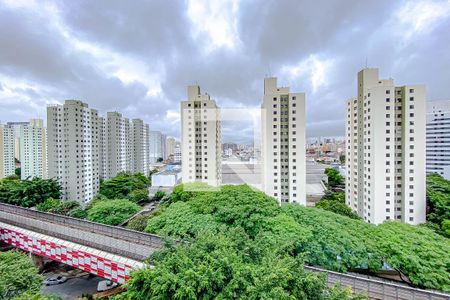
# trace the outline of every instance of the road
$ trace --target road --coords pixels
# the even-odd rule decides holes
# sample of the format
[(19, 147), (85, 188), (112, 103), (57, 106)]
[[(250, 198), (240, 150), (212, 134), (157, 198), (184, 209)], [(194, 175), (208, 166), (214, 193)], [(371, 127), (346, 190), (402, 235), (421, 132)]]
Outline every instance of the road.
[(64, 300), (72, 300), (77, 298), (84, 294), (92, 294), (96, 293), (97, 289), (97, 285), (99, 281), (104, 280), (103, 278), (97, 277), (86, 273), (86, 275), (81, 277), (68, 279), (66, 282), (58, 285), (48, 286), (43, 286), (42, 290), (44, 295), (56, 295), (60, 297)]

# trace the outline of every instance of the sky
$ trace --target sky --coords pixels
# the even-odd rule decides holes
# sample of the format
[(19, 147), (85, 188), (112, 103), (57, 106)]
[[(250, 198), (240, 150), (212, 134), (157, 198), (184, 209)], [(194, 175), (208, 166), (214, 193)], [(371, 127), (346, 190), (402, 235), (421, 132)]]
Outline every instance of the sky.
[[(128, 118), (140, 118), (150, 124), (151, 130), (158, 130), (178, 138), (180, 134), (180, 101), (186, 100), (186, 85), (197, 84), (224, 108), (258, 108), (262, 100), (264, 76), (277, 76), (279, 86), (289, 86), (292, 92), (306, 92), (307, 137), (345, 135), (345, 100), (356, 95), (356, 73), (366, 66), (379, 68), (381, 78), (394, 78), (397, 85), (410, 84), (427, 84), (428, 100), (450, 100), (450, 0), (441, 1), (341, 0), (336, 1), (264, 0), (234, 0), (142, 1), (90, 0), (64, 1), (0, 0), (0, 122), (24, 121), (30, 118), (46, 118), (46, 104), (62, 103), (66, 99), (80, 99), (103, 114), (109, 111), (118, 111)], [(223, 132), (223, 142), (243, 142), (253, 138), (253, 130), (237, 122), (227, 122)]]

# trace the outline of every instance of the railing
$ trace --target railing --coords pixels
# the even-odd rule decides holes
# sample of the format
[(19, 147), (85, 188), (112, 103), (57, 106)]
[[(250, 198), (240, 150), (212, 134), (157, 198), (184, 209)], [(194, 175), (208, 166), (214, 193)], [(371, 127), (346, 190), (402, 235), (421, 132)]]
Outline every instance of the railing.
[[(109, 238), (121, 241), (155, 250), (161, 249), (164, 243), (162, 238), (156, 235), (145, 233), (123, 228), (106, 225), (70, 217), (47, 213), (11, 205), (0, 203), (0, 221), (40, 233), (78, 243), (88, 246), (94, 246), (96, 243), (91, 240), (87, 239), (89, 234)], [(71, 235), (69, 230), (62, 234), (60, 230), (53, 229), (51, 224), (77, 230), (86, 234), (86, 242), (83, 241), (83, 236), (77, 235)], [(98, 243), (96, 247), (102, 250), (107, 249), (113, 253), (119, 253), (114, 249), (114, 245), (108, 245)], [(142, 258), (138, 255), (132, 255), (133, 259)], [(18, 217), (24, 218), (19, 221)]]
[(328, 286), (333, 286), (337, 284), (341, 287), (350, 286), (355, 293), (361, 293), (367, 295), (371, 299), (389, 299), (412, 300), (450, 300), (450, 295), (436, 291), (419, 289), (407, 286), (371, 278), (349, 274), (335, 272), (316, 267), (304, 266), (304, 270), (309, 271), (325, 273)]

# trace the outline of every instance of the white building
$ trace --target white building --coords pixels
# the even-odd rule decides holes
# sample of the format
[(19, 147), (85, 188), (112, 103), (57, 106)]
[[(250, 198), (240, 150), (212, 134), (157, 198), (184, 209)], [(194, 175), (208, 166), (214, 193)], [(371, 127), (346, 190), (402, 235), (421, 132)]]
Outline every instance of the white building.
[(166, 140), (166, 158), (169, 159), (171, 157), (173, 159), (175, 152), (176, 141), (175, 138), (171, 137), (168, 137)]
[(29, 122), (7, 122), (8, 127), (9, 127), (13, 130), (14, 140), (14, 157), (18, 160), (20, 161), (21, 157), (21, 143), (20, 145), (21, 128), (24, 126), (29, 125)]
[(129, 160), (131, 156), (129, 152), (130, 137), (127, 133), (127, 127), (129, 127), (129, 119), (125, 118), (118, 112), (107, 112), (106, 122), (103, 134), (105, 136), (100, 136), (101, 141), (104, 143), (101, 148), (103, 149), (103, 155), (106, 155), (101, 159), (105, 164), (104, 173), (100, 175), (101, 178), (108, 179), (114, 177), (121, 172), (131, 171)]
[(200, 86), (188, 86), (188, 101), (181, 101), (181, 128), (182, 136), (181, 141), (182, 149), (181, 153), (182, 157), (182, 179), (184, 183), (198, 181), (205, 182), (212, 186), (216, 186), (220, 185), (222, 181), (221, 160), (221, 139), (220, 116), (220, 110), (213, 99), (207, 94), (200, 94)]
[(21, 149), (20, 153), (21, 171), (21, 179), (23, 180), (36, 177), (47, 179), (47, 158), (46, 129), (44, 128), (42, 119), (31, 119), (27, 125), (22, 125), (20, 131), (20, 145)]
[(432, 101), (427, 103), (427, 113), (426, 136), (426, 170), (428, 174), (433, 173), (438, 173), (450, 181), (450, 101)]
[(278, 199), (280, 203), (289, 202), (299, 203), (306, 206), (306, 170), (305, 147), (305, 93), (291, 93), (288, 87), (277, 87), (277, 77), (264, 78), (264, 95), (262, 107), (262, 159), (263, 163), (262, 178), (262, 189), (265, 193)]
[(139, 172), (147, 176), (149, 172), (149, 163), (150, 165), (149, 156), (149, 125), (145, 123), (140, 119), (133, 119), (130, 126), (132, 151), (131, 159), (133, 167), (131, 171), (135, 173)]
[(426, 94), (424, 85), (412, 85), (396, 87), (392, 79), (379, 80), (378, 69), (368, 68), (358, 72), (357, 98), (350, 99), (347, 103), (347, 115), (346, 134), (347, 140), (346, 167), (347, 171), (346, 186), (346, 204), (367, 222), (378, 224), (386, 220), (400, 220), (405, 223), (416, 224), (425, 222), (425, 100)]
[(15, 161), (14, 152), (15, 146), (14, 129), (8, 125), (4, 125), (0, 124), (0, 179), (5, 177), (10, 176), (15, 174)]
[(174, 153), (174, 162), (176, 163), (181, 162), (181, 156), (182, 158), (181, 151), (181, 144), (178, 142), (176, 142)]
[(165, 145), (166, 141), (164, 133), (163, 135), (160, 131), (150, 131), (149, 136), (149, 150), (150, 162), (152, 163), (156, 163), (159, 159), (163, 159), (163, 161), (166, 154), (162, 152), (166, 151), (165, 150)]
[(100, 132), (101, 126), (97, 110), (90, 109), (87, 104), (77, 100), (66, 100), (63, 105), (51, 105), (47, 107), (47, 122), (48, 130), (47, 134), (48, 150), (48, 172), (49, 178), (54, 178), (58, 180), (62, 187), (62, 194), (64, 199), (82, 202), (89, 202), (99, 190), (99, 150)]

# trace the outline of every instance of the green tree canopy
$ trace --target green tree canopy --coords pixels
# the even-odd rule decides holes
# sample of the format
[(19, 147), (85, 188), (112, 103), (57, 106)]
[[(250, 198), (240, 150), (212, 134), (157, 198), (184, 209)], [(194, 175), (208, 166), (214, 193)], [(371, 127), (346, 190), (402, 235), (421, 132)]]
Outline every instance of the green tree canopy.
[(9, 251), (5, 252), (0, 252), (0, 299), (12, 299), (20, 296), (26, 293), (33, 294), (39, 293), (42, 285), (43, 277), (39, 275), (38, 270), (33, 264), (29, 257), (25, 253), (16, 251)]
[(134, 214), (138, 212), (140, 208), (137, 204), (125, 199), (118, 199), (116, 200), (104, 201), (100, 201), (96, 203), (88, 210), (87, 219), (92, 221), (109, 225), (119, 225), (125, 221)]
[(446, 224), (450, 223), (450, 181), (446, 180), (441, 176), (437, 174), (432, 174), (427, 176), (427, 205), (428, 203), (427, 221), (431, 223), (438, 229), (437, 232), (445, 236), (450, 237)]
[(100, 189), (99, 193), (110, 199), (121, 199), (125, 198), (134, 190), (138, 190), (145, 189), (149, 186), (150, 182), (147, 177), (140, 173), (130, 174), (132, 173), (121, 173), (116, 176), (110, 179), (102, 181), (100, 185)]
[(328, 185), (331, 187), (335, 187), (335, 186), (343, 184), (343, 182), (344, 178), (340, 175), (339, 171), (333, 168), (326, 168), (324, 173), (327, 175), (328, 179)]
[(355, 219), (361, 218), (351, 210), (345, 203), (345, 193), (341, 192), (327, 192), (321, 199), (320, 201), (316, 203), (315, 207), (334, 212), (335, 213)]
[(148, 201), (149, 199), (149, 192), (147, 188), (143, 188), (145, 189), (137, 189), (133, 190), (127, 195), (127, 199), (135, 203), (137, 203), (141, 201)]
[[(286, 204), (280, 207), (276, 200), (246, 186), (222, 186), (219, 191), (209, 192), (203, 185), (178, 185), (174, 190), (170, 201), (162, 205), (153, 217), (149, 219), (146, 231), (195, 243), (203, 234), (222, 235), (227, 232), (242, 232), (243, 242), (246, 248), (245, 257), (250, 257), (254, 260), (262, 261), (266, 255), (266, 251), (275, 254), (279, 259), (301, 257), (307, 264), (321, 266), (331, 270), (345, 272), (355, 268), (367, 268), (372, 271), (380, 270), (383, 262), (404, 272), (416, 286), (450, 291), (450, 273), (444, 266), (450, 266), (449, 245), (446, 239), (423, 227), (398, 223), (394, 221), (378, 226), (321, 209), (304, 207), (297, 204)], [(339, 199), (326, 201), (342, 201), (342, 195), (333, 195)], [(171, 284), (161, 279), (160, 284)], [(182, 280), (180, 276), (172, 280)], [(226, 233), (224, 238), (230, 237)]]
[(52, 179), (41, 179), (36, 177), (30, 180), (23, 180), (7, 178), (0, 180), (0, 202), (26, 207), (30, 207), (35, 206), (43, 202), (49, 198), (60, 199), (61, 195), (60, 191), (61, 188), (58, 182)]

